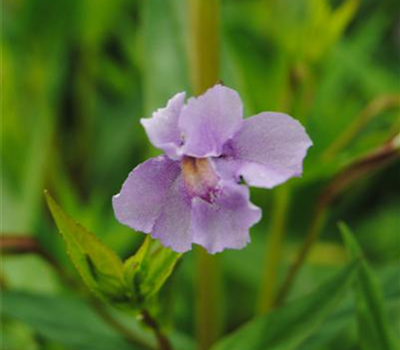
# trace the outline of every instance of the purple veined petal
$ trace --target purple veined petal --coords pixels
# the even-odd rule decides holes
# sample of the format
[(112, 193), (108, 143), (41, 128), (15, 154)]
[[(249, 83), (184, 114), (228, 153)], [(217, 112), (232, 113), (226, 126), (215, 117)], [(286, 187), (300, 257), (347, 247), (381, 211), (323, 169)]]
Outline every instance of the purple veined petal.
[(144, 118), (140, 120), (150, 140), (155, 147), (163, 150), (171, 159), (178, 159), (177, 150), (180, 146), (181, 142), (181, 132), (178, 126), (178, 120), (184, 105), (185, 93), (183, 92), (177, 94), (168, 101), (167, 106), (156, 111), (151, 118)]
[(235, 135), (225, 146), (224, 153), (226, 156), (214, 160), (217, 170), (222, 177), (227, 178), (232, 177), (236, 178), (243, 176), (247, 183), (252, 186), (270, 188), (278, 185), (286, 181), (291, 177), (302, 176), (303, 160), (306, 155), (308, 148), (313, 144), (304, 128), (298, 121), (287, 115), (280, 113), (264, 112), (245, 120), (242, 125), (242, 127)]
[(174, 161), (165, 156), (154, 157), (136, 167), (129, 175), (122, 187), (121, 192), (113, 197), (113, 207), (117, 220), (135, 230), (150, 233), (152, 229), (170, 195), (171, 189), (179, 176), (181, 172), (179, 161)]
[(184, 144), (181, 151), (184, 155), (201, 158), (199, 157), (220, 156), (224, 143), (235, 134), (240, 127), (242, 122), (243, 112), (243, 106), (240, 98), (236, 91), (220, 85), (216, 85), (208, 90), (202, 95), (196, 98), (191, 98), (183, 109), (179, 121), (179, 125), (184, 137)]
[(187, 194), (182, 176), (180, 175), (171, 187), (167, 198), (151, 232), (152, 237), (160, 240), (163, 245), (169, 247), (176, 252), (183, 253), (191, 249), (193, 239), (190, 225), (191, 219), (191, 197)]
[(217, 253), (227, 248), (234, 249), (240, 249), (250, 242), (249, 228), (261, 219), (261, 210), (250, 202), (249, 197), (249, 191), (247, 187), (233, 182), (222, 182), (221, 185), (220, 193), (216, 195), (214, 202), (210, 203), (198, 197), (193, 199), (192, 208), (192, 224), (193, 239), (194, 243), (201, 245), (211, 254)]

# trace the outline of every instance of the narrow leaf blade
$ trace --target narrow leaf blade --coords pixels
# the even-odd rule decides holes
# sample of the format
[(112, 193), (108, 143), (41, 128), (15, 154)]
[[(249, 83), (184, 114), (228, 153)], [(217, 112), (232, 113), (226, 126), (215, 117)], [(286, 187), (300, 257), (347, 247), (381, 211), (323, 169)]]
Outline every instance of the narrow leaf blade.
[[(378, 282), (366, 260), (362, 258), (357, 278), (357, 282), (355, 287), (356, 305), (356, 309), (358, 322), (360, 343), (363, 349), (370, 350), (381, 348), (392, 350), (400, 348), (400, 344), (396, 344), (396, 340), (389, 325), (389, 322), (385, 308), (383, 294)], [(344, 223), (340, 223), (339, 227), (343, 236), (346, 245), (352, 257), (362, 257), (362, 251), (350, 230)]]
[(359, 261), (354, 261), (332, 278), (326, 282), (310, 295), (300, 300), (292, 302), (285, 306), (264, 316), (257, 318), (224, 339), (215, 345), (211, 350), (239, 350), (243, 349), (252, 350), (287, 350), (296, 349), (305, 339), (311, 335), (338, 303), (346, 290), (349, 288), (355, 277), (359, 265)]

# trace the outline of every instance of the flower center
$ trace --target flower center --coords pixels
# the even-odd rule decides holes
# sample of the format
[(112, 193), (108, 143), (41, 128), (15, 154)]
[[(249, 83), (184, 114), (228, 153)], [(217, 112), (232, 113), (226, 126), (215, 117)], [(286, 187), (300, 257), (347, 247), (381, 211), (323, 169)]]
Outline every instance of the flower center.
[(183, 175), (187, 191), (192, 197), (197, 196), (202, 198), (207, 201), (211, 202), (215, 193), (216, 189), (219, 179), (212, 165), (207, 158), (202, 158), (184, 157), (181, 161)]

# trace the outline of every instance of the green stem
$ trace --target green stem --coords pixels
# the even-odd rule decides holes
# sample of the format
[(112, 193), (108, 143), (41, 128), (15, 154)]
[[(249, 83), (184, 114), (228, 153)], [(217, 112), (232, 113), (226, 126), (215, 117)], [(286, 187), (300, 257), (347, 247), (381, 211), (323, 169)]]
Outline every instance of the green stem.
[(266, 252), (264, 272), (261, 285), (257, 311), (260, 314), (265, 314), (271, 309), (274, 300), (277, 283), (277, 274), (282, 255), (282, 245), (285, 229), (285, 219), (289, 203), (289, 198), (290, 192), (288, 186), (284, 186), (277, 189), (275, 193), (274, 208), (272, 219), (271, 229), (269, 237), (266, 241)]
[[(135, 347), (139, 347), (144, 350), (156, 350), (155, 348), (144, 341), (133, 333), (123, 324), (118, 320), (107, 310), (103, 304), (96, 299), (88, 296), (88, 301), (93, 309), (100, 318), (104, 321), (123, 337), (128, 343)], [(159, 349), (164, 350), (164, 347)]]
[(191, 40), (190, 55), (191, 61), (192, 83), (195, 94), (200, 94), (215, 84), (219, 81), (219, 0), (191, 0), (190, 14), (191, 22)]
[(334, 141), (324, 152), (321, 157), (325, 161), (329, 161), (334, 159), (335, 155), (347, 146), (359, 133), (372, 119), (378, 115), (386, 110), (400, 106), (400, 98), (396, 95), (389, 95), (383, 95), (375, 99), (368, 104), (353, 121)]
[(288, 273), (281, 287), (273, 304), (274, 307), (279, 306), (283, 304), (288, 295), (291, 288), (300, 269), (305, 261), (308, 254), (312, 246), (316, 242), (325, 223), (327, 215), (327, 208), (325, 205), (318, 207), (312, 220), (304, 242), (295, 260), (290, 268)]
[(151, 315), (147, 310), (143, 310), (141, 314), (143, 321), (148, 327), (152, 329), (157, 340), (159, 350), (173, 350), (172, 344), (171, 344), (169, 340), (162, 331), (157, 322)]
[[(282, 259), (282, 249), (285, 232), (285, 225), (288, 209), (290, 205), (290, 197), (291, 189), (290, 185), (284, 185), (276, 190), (273, 205), (274, 210), (272, 214), (270, 235), (266, 241), (265, 260), (257, 307), (257, 314), (265, 314), (273, 307), (277, 285), (277, 278), (279, 266)], [(302, 101), (297, 95), (303, 95), (302, 90), (304, 88), (307, 75), (307, 71), (304, 66), (292, 67), (289, 65), (287, 71), (287, 82), (281, 95), (282, 97), (279, 104), (279, 110), (292, 111), (294, 115), (299, 116), (301, 110), (300, 106)]]
[(324, 226), (329, 213), (329, 210), (334, 200), (350, 186), (360, 179), (373, 173), (373, 172), (386, 166), (393, 161), (398, 159), (400, 147), (399, 136), (395, 136), (383, 145), (351, 163), (336, 175), (320, 194), (315, 206), (314, 215), (312, 219), (304, 242), (282, 285), (274, 304), (274, 306), (279, 306), (284, 302), (295, 280), (313, 245), (317, 240)]
[(198, 248), (196, 252), (196, 268), (197, 272), (196, 291), (196, 334), (198, 341), (199, 350), (208, 350), (214, 342), (218, 339), (221, 331), (221, 319), (220, 315), (221, 305), (220, 297), (221, 289), (221, 280), (218, 257), (209, 255), (204, 249)]
[[(199, 95), (219, 81), (219, 0), (190, 0), (190, 7), (191, 31), (190, 40), (190, 51), (193, 92), (197, 95)], [(221, 306), (220, 298), (221, 282), (221, 277), (219, 271), (219, 260), (214, 256), (208, 255), (203, 249), (199, 248), (196, 252), (196, 268), (197, 272), (196, 287), (196, 333), (200, 350), (207, 350), (217, 340), (220, 334), (221, 326), (220, 310)]]

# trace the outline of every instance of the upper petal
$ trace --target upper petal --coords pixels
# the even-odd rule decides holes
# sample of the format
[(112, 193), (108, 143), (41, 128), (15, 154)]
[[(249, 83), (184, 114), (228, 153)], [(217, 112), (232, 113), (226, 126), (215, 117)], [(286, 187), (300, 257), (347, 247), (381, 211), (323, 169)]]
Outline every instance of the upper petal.
[(236, 133), (242, 123), (243, 109), (242, 103), (240, 97), (234, 90), (220, 85), (216, 85), (208, 90), (202, 95), (196, 98), (190, 98), (187, 105), (182, 112), (179, 121), (179, 125), (184, 137), (184, 144), (182, 147), (182, 153), (189, 156), (198, 157), (220, 156), (224, 143)]
[(150, 233), (163, 208), (168, 198), (170, 191), (181, 172), (179, 162), (172, 160), (165, 156), (150, 159), (136, 167), (129, 175), (122, 187), (121, 192), (113, 197), (113, 206), (116, 217), (120, 222), (136, 230)]
[(150, 140), (154, 146), (163, 150), (164, 150), (167, 155), (174, 159), (178, 158), (177, 151), (181, 143), (181, 132), (178, 126), (178, 120), (184, 105), (185, 93), (183, 92), (177, 94), (169, 100), (167, 106), (154, 112), (152, 118), (140, 119)]
[(191, 225), (194, 243), (198, 244), (206, 248), (209, 253), (213, 254), (221, 251), (226, 248), (237, 249), (243, 248), (250, 240), (249, 232), (249, 228), (260, 220), (261, 216), (261, 210), (249, 201), (249, 191), (247, 187), (233, 182), (222, 182), (220, 192), (216, 197), (212, 204), (198, 197), (193, 199), (192, 210)]
[(302, 175), (303, 160), (312, 142), (301, 124), (296, 120), (286, 114), (265, 112), (244, 120), (242, 127), (232, 139), (225, 146), (226, 157), (222, 157), (215, 160), (216, 167), (221, 176), (226, 177), (232, 176), (236, 177), (243, 176), (247, 183), (253, 186), (271, 188), (286, 181), (292, 177)]

